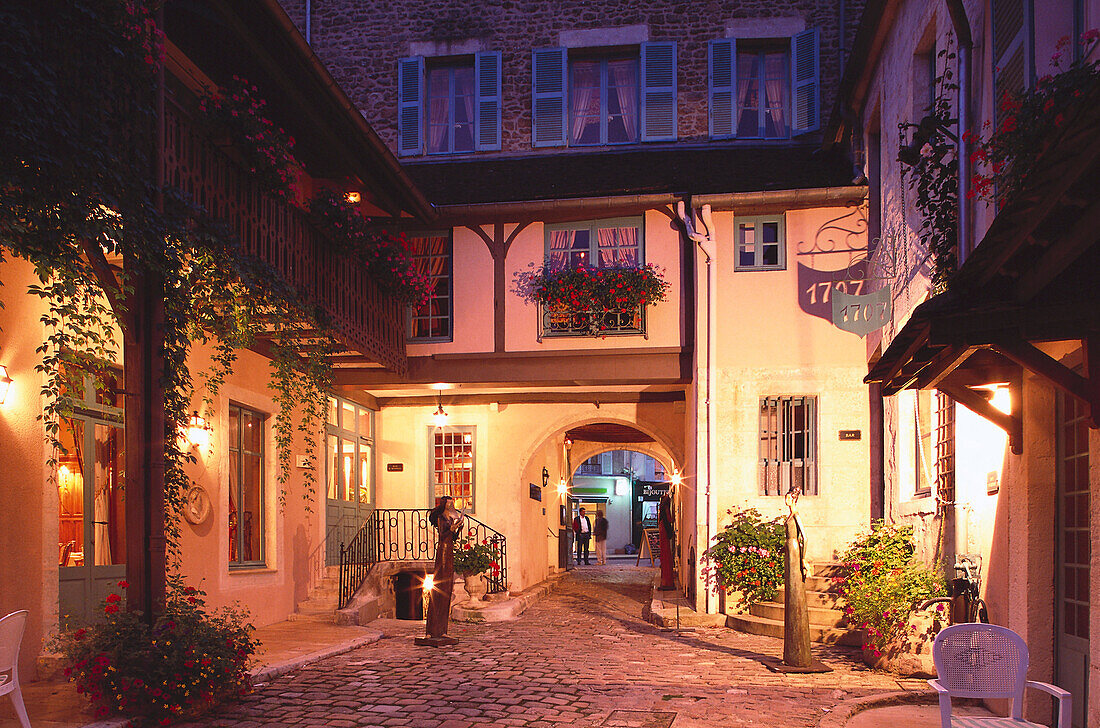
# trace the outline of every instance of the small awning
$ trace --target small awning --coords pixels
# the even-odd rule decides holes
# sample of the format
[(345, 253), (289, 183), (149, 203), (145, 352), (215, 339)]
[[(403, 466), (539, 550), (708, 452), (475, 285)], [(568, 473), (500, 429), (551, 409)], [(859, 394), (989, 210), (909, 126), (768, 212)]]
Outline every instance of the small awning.
[[(884, 396), (906, 389), (938, 389), (1008, 431), (1014, 452), (1020, 452), (1020, 396), (1013, 396), (1013, 412), (1006, 414), (989, 405), (990, 384), (1006, 384), (1018, 391), (1024, 369), (1043, 377), (1060, 390), (1090, 406), (1092, 427), (1100, 426), (1100, 89), (1094, 89), (1083, 101), (1062, 131), (1041, 154), (1026, 188), (1000, 212), (987, 234), (949, 283), (949, 289), (919, 305), (879, 359), (873, 361), (864, 382), (881, 384)], [(1046, 354), (1038, 345), (1058, 341), (1081, 341), (1083, 374)]]

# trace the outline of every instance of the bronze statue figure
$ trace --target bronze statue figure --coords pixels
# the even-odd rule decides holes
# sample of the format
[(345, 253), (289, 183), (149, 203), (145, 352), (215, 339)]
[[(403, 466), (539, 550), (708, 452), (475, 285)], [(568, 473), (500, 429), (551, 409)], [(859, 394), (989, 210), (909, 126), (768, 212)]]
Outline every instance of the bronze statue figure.
[(446, 635), (452, 598), (454, 581), (454, 544), (464, 525), (464, 514), (455, 509), (453, 498), (449, 496), (443, 496), (436, 508), (429, 513), (429, 522), (437, 529), (437, 543), (432, 586), (429, 592), (428, 609), (426, 620), (426, 637), (415, 639), (417, 645), (440, 646), (457, 644), (457, 640)]
[(805, 581), (808, 576), (804, 558), (805, 540), (801, 522), (796, 509), (798, 499), (801, 494), (801, 487), (792, 484), (785, 497), (785, 503), (788, 509), (788, 514), (785, 520), (784, 591), (784, 647), (782, 664), (775, 669), (781, 672), (795, 672), (799, 673), (826, 672), (832, 669), (813, 659), (810, 647), (810, 630)]

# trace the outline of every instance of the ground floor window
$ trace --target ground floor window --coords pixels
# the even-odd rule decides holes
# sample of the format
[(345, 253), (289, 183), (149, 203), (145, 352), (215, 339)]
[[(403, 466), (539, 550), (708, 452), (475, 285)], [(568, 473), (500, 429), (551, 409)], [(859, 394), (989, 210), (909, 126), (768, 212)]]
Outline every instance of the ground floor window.
[(265, 556), (263, 547), (264, 523), (264, 488), (263, 475), (265, 415), (239, 405), (231, 404), (229, 410), (229, 496), (228, 515), (229, 537), (229, 561), (231, 566), (248, 566), (263, 565)]
[(792, 485), (800, 487), (803, 494), (817, 495), (816, 459), (817, 424), (816, 419), (816, 398), (807, 396), (790, 396), (786, 397), (763, 397), (760, 401), (759, 424), (759, 492), (763, 495), (784, 495)]
[(431, 477), (431, 493), (433, 506), (442, 496), (452, 496), (455, 500), (455, 508), (473, 511), (474, 501), (475, 467), (474, 462), (474, 427), (443, 427), (433, 429), (431, 436), (432, 448)]
[(945, 502), (953, 502), (955, 489), (955, 403), (951, 398), (941, 392), (929, 390), (920, 390), (915, 393), (915, 484), (915, 497), (930, 496), (934, 485), (939, 498)]

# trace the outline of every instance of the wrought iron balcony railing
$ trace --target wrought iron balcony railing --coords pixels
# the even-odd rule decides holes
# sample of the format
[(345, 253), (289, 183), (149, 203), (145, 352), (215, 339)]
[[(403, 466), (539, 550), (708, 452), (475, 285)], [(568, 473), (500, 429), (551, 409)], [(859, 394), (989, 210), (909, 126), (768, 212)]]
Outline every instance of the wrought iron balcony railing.
[(640, 335), (647, 338), (645, 305), (640, 305), (635, 308), (623, 310), (586, 310), (563, 307), (548, 307), (539, 303), (538, 312), (540, 323), (537, 339), (564, 337), (596, 337), (630, 335)]

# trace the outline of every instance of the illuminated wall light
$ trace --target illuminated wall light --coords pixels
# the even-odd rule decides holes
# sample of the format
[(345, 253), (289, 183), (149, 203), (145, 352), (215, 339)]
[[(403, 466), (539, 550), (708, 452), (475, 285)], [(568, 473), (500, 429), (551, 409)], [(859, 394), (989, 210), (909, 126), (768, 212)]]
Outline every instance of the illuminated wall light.
[(188, 422), (188, 427), (186, 433), (186, 438), (190, 445), (196, 447), (205, 447), (210, 444), (211, 430), (206, 420), (194, 411)]
[(9, 377), (5, 366), (0, 365), (0, 404), (3, 404), (5, 400), (13, 380)]
[(568, 491), (568, 485), (566, 479), (561, 479), (558, 484), (557, 489), (559, 495), (565, 495)]
[(432, 590), (434, 586), (434, 576), (430, 574), (425, 577), (423, 584), (423, 589), (426, 593)]
[(682, 476), (679, 470), (674, 470), (671, 476), (671, 484), (676, 487), (682, 484)]
[(361, 201), (361, 193), (358, 191), (349, 191), (345, 193), (345, 200), (350, 204), (359, 204)]

